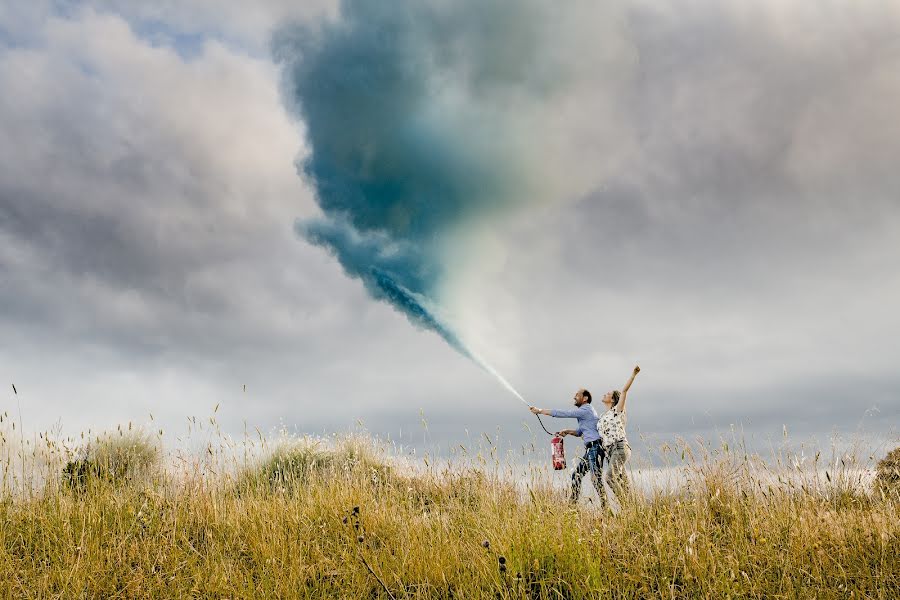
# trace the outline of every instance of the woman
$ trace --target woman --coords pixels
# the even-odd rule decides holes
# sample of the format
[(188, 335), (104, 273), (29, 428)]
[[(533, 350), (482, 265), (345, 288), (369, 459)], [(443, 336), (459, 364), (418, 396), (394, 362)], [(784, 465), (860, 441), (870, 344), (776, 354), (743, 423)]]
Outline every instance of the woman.
[(626, 409), (626, 402), (627, 394), (636, 376), (640, 371), (640, 366), (635, 366), (633, 372), (621, 393), (617, 390), (609, 392), (602, 398), (602, 402), (608, 409), (599, 417), (598, 428), (603, 444), (609, 467), (605, 474), (606, 482), (620, 503), (624, 501), (630, 490), (625, 465), (632, 453), (626, 437), (625, 428), (627, 418)]

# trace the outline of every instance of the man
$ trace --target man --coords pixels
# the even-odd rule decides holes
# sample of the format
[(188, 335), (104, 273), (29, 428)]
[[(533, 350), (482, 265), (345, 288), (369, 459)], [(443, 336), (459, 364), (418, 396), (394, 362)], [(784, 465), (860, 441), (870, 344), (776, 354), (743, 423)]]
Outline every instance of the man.
[(569, 410), (550, 410), (540, 409), (533, 406), (528, 408), (532, 413), (545, 415), (558, 418), (575, 418), (579, 421), (577, 429), (566, 429), (557, 433), (562, 436), (573, 435), (582, 438), (585, 446), (585, 451), (572, 475), (572, 486), (570, 498), (571, 502), (576, 503), (580, 495), (582, 480), (585, 474), (590, 471), (593, 484), (598, 493), (600, 503), (604, 507), (606, 499), (601, 476), (604, 456), (603, 448), (598, 428), (598, 416), (595, 410), (591, 405), (592, 398), (590, 392), (585, 389), (579, 389), (574, 396), (575, 409)]

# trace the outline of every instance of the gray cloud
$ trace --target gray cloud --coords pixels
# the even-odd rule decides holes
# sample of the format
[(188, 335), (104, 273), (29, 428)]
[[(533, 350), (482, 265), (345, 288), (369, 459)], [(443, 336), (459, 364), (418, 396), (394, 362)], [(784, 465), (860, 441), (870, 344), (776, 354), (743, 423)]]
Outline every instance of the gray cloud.
[[(795, 2), (753, 6), (697, 1), (670, 10), (653, 3), (627, 3), (614, 21), (617, 40), (558, 108), (595, 115), (542, 123), (528, 141), (544, 151), (556, 174), (575, 178), (558, 204), (484, 226), (470, 245), (472, 255), (453, 292), (455, 309), (482, 351), (536, 404), (563, 405), (579, 385), (597, 390), (619, 386), (636, 360), (645, 368), (633, 394), (631, 427), (652, 437), (724, 431), (734, 422), (761, 439), (782, 430), (825, 435), (833, 429), (896, 434), (900, 395), (895, 366), (900, 355), (900, 268), (897, 158), (900, 138), (893, 107), (900, 103), (900, 13), (889, 6)], [(512, 440), (529, 440), (521, 405), (435, 337), (415, 330), (389, 308), (370, 302), (332, 259), (293, 237), (293, 220), (316, 214), (311, 192), (294, 172), (294, 160), (303, 153), (302, 124), (292, 123), (279, 104), (276, 68), (260, 53), (271, 25), (286, 17), (280, 8), (254, 8), (254, 25), (241, 24), (230, 9), (214, 15), (200, 3), (143, 14), (112, 3), (48, 19), (39, 9), (0, 16), (0, 333), (0, 376), (23, 390), (26, 419), (37, 429), (60, 419), (67, 428), (101, 427), (152, 413), (168, 428), (179, 431), (185, 414), (204, 414), (220, 401), (222, 420), (237, 433), (246, 421), (266, 427), (282, 422), (307, 431), (346, 429), (358, 419), (375, 431), (418, 436), (423, 409), (433, 442), (448, 444), (499, 426)], [(196, 53), (180, 53), (172, 31), (206, 31)], [(10, 36), (28, 19), (33, 36)], [(158, 20), (156, 39), (139, 24)]]

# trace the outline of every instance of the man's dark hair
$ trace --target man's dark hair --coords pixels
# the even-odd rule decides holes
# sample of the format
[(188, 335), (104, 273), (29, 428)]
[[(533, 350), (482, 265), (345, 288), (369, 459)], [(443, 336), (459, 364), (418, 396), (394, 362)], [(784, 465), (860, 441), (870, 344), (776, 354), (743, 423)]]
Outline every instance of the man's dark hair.
[(583, 390), (582, 394), (584, 399), (586, 403), (590, 403), (592, 402), (592, 398), (591, 393), (587, 390)]
[(617, 406), (618, 403), (620, 399), (620, 393), (617, 389), (612, 392), (612, 405), (613, 407)]

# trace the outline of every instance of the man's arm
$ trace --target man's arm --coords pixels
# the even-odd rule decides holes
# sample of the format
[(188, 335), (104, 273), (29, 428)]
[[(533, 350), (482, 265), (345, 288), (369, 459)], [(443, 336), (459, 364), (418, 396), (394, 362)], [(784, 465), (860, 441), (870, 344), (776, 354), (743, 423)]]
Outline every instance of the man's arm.
[[(563, 411), (540, 409), (530, 405), (529, 409), (532, 413), (538, 415), (542, 414), (548, 416), (564, 417), (569, 416), (575, 417), (577, 415), (564, 415), (559, 413), (569, 413), (575, 411)], [(564, 437), (567, 435), (571, 435), (581, 437), (583, 432), (579, 429), (567, 429), (557, 432), (557, 434)]]
[(553, 410), (541, 409), (534, 407), (529, 407), (532, 413), (550, 416), (558, 418), (580, 418), (583, 414), (584, 408), (583, 406), (578, 408), (567, 410), (551, 409)]
[(640, 366), (635, 366), (631, 375), (629, 379), (623, 388), (622, 393), (621, 391), (620, 399), (615, 409), (619, 412), (624, 412), (626, 407), (625, 406), (627, 394), (636, 376), (640, 371)]

